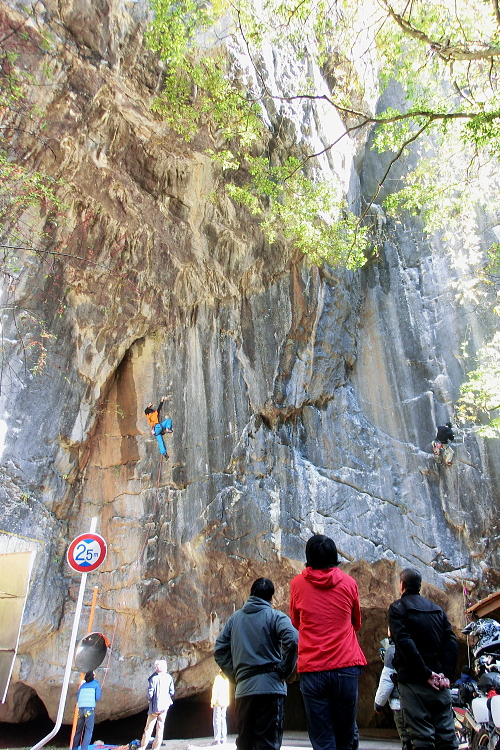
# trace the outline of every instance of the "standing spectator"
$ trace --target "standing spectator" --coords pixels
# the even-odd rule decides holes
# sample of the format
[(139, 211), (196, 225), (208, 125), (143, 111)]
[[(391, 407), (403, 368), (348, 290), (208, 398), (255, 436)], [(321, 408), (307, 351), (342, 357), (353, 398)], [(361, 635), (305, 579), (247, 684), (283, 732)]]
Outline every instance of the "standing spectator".
[(332, 539), (323, 535), (315, 535), (308, 540), (306, 547), (306, 569), (291, 581), (290, 609), (292, 622), (299, 630), (298, 671), (300, 675), (300, 688), (304, 701), (309, 736), (314, 750), (351, 750), (357, 730), (356, 717), (358, 690), (358, 676), (366, 660), (357, 640), (356, 633), (361, 626), (361, 618), (358, 588), (354, 579), (339, 569), (336, 545)]
[(405, 726), (397, 687), (393, 679), (397, 674), (393, 666), (393, 660), (395, 652), (395, 647), (389, 634), (389, 638), (384, 640), (388, 644), (383, 657), (384, 664), (375, 696), (374, 703), (374, 709), (376, 713), (381, 713), (383, 707), (388, 701), (390, 707), (393, 712), (394, 721), (402, 744), (402, 750), (411, 750), (411, 746), (408, 733)]
[(72, 746), (73, 750), (77, 749), (80, 744), (82, 750), (87, 750), (91, 740), (95, 721), (95, 709), (96, 703), (101, 697), (101, 688), (98, 682), (95, 678), (93, 670), (85, 674), (84, 680), (80, 686), (77, 696), (78, 716), (78, 720)]
[(420, 595), (422, 578), (417, 570), (409, 568), (400, 573), (400, 587), (401, 597), (389, 607), (389, 626), (395, 645), (393, 665), (397, 669), (399, 694), (406, 727), (413, 747), (419, 750), (455, 750), (457, 746), (451, 700), (450, 681), (453, 677), (458, 651), (458, 644), (448, 619), (441, 607)]
[(477, 684), (472, 669), (468, 664), (462, 665), (460, 676), (452, 686), (453, 688), (457, 688), (459, 692), (459, 701), (461, 706), (464, 707), (469, 706), (472, 700), (476, 696)]
[(475, 683), (471, 667), (467, 663), (461, 667), (461, 672), (459, 677), (454, 684), (454, 687), (460, 688), (464, 685), (474, 685)]
[(238, 730), (236, 744), (239, 750), (279, 750), (283, 734), (284, 700), (287, 693), (286, 680), (294, 670), (297, 652), (297, 633), (288, 616), (272, 608), (271, 601), (274, 594), (274, 585), (269, 579), (259, 578), (251, 585), (250, 596), (242, 608), (232, 615), (216, 641), (214, 653), (216, 662), (227, 676), (236, 683), (235, 707)]
[(227, 737), (227, 722), (226, 715), (230, 700), (229, 691), (229, 681), (220, 669), (214, 680), (211, 698), (211, 706), (213, 710), (213, 719), (214, 741), (212, 744), (225, 744)]
[(165, 660), (157, 660), (154, 665), (155, 671), (149, 678), (148, 697), (149, 704), (147, 721), (139, 750), (146, 750), (156, 723), (156, 731), (155, 738), (152, 745), (152, 749), (155, 750), (162, 744), (165, 723), (167, 712), (172, 702), (172, 697), (175, 691), (173, 679), (167, 670), (167, 664)]

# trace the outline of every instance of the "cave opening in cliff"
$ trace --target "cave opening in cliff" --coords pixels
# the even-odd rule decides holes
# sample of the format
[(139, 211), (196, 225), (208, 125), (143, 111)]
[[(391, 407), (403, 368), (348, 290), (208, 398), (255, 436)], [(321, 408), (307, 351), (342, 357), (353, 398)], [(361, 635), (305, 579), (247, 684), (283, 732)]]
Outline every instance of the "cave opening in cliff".
[[(212, 738), (212, 710), (210, 706), (210, 691), (198, 695), (176, 700), (169, 711), (164, 734), (164, 740), (181, 739)], [(29, 720), (19, 723), (0, 723), (0, 748), (23, 748), (38, 741), (53, 728), (53, 722), (48, 715), (43, 703), (33, 690), (30, 700)], [(146, 722), (147, 711), (145, 710), (125, 718), (105, 721), (96, 723), (93, 735), (93, 742), (101, 741), (107, 744), (125, 744), (135, 739), (140, 739)], [(285, 705), (285, 731), (306, 732), (306, 721), (298, 679), (288, 686), (288, 694)], [(51, 743), (52, 747), (68, 747), (72, 728), (68, 725), (63, 725), (57, 735)], [(392, 736), (393, 731), (390, 714), (384, 719), (378, 720), (377, 729), (385, 735)], [(233, 704), (228, 708), (228, 733), (234, 736), (236, 732), (236, 724)]]
[[(190, 739), (204, 737), (211, 738), (213, 732), (212, 723), (212, 710), (210, 706), (210, 691), (198, 695), (175, 700), (169, 711), (164, 734), (164, 740), (179, 739)], [(29, 720), (21, 723), (0, 723), (0, 748), (26, 747), (29, 743), (35, 743), (54, 727), (43, 703), (33, 690), (30, 705)], [(93, 734), (93, 742), (99, 740), (111, 744), (124, 744), (141, 737), (146, 723), (147, 709), (130, 716), (120, 719), (97, 722)], [(305, 717), (298, 682), (289, 685), (289, 695), (286, 702), (285, 719), (285, 729), (305, 731)], [(51, 745), (59, 747), (68, 747), (72, 727), (63, 725)], [(230, 706), (228, 712), (228, 733), (233, 735), (237, 732), (234, 714), (234, 706)]]
[[(364, 608), (362, 610), (363, 625), (360, 640), (368, 662), (359, 679), (358, 722), (362, 737), (396, 737), (392, 711), (387, 707), (381, 716), (373, 713), (373, 702), (382, 666), (378, 650), (380, 640), (387, 631), (386, 608)], [(52, 730), (53, 724), (41, 699), (33, 688), (19, 682), (11, 686), (9, 695), (16, 707), (16, 723), (0, 723), (0, 748), (23, 748), (38, 741)], [(176, 699), (168, 712), (164, 740), (206, 738), (209, 745), (212, 737), (212, 711), (210, 705), (211, 690), (207, 689), (191, 696)], [(96, 722), (93, 738), (108, 744), (121, 745), (142, 737), (147, 713), (145, 709), (137, 713), (123, 718)], [(306, 719), (297, 676), (289, 685), (285, 706), (285, 732), (306, 732)], [(68, 747), (71, 730), (70, 725), (63, 725), (52, 744), (57, 747)], [(467, 644), (460, 639), (456, 678), (461, 666), (468, 661)], [(228, 733), (234, 737), (236, 730), (233, 702), (228, 711)]]

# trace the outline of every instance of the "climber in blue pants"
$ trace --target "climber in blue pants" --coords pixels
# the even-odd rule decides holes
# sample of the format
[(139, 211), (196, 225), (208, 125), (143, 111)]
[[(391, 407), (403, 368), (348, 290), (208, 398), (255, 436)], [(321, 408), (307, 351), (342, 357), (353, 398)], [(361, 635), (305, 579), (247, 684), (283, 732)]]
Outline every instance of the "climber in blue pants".
[(160, 452), (164, 456), (168, 458), (162, 435), (166, 433), (172, 433), (172, 418), (167, 418), (161, 422), (160, 417), (160, 412), (166, 397), (162, 397), (156, 410), (155, 410), (151, 401), (145, 409), (145, 414), (151, 429), (151, 434), (155, 436), (157, 440)]

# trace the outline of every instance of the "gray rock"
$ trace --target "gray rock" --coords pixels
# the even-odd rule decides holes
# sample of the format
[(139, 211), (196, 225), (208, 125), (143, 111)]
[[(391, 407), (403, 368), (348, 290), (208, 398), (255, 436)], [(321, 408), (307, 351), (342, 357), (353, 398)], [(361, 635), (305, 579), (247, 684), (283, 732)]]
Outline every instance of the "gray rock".
[[(145, 684), (154, 658), (165, 657), (177, 681), (177, 697), (200, 693), (209, 687), (216, 668), (211, 657), (214, 639), (229, 615), (244, 602), (253, 579), (264, 574), (276, 581), (276, 605), (287, 611), (288, 583), (303, 565), (305, 542), (312, 533), (326, 533), (336, 539), (343, 561), (359, 582), (366, 625), (359, 636), (372, 665), (362, 686), (362, 718), (368, 721), (379, 638), (385, 635), (385, 609), (397, 595), (397, 571), (408, 564), (420, 568), (429, 590), (449, 611), (456, 626), (461, 625), (463, 581), (479, 595), (498, 585), (497, 516), (499, 445), (464, 431), (452, 468), (436, 467), (429, 447), (437, 424), (452, 416), (464, 372), (460, 346), (469, 329), (476, 349), (491, 330), (492, 322), (454, 300), (455, 273), (445, 253), (430, 247), (415, 225), (378, 221), (383, 243), (382, 255), (357, 273), (312, 268), (287, 245), (266, 243), (254, 218), (217, 192), (219, 176), (204, 152), (209, 138), (203, 133), (188, 146), (149, 110), (162, 69), (138, 42), (146, 13), (144, 4), (111, 2), (97, 5), (47, 2), (47, 20), (64, 41), (64, 57), (53, 63), (55, 85), (36, 92), (56, 154), (39, 153), (42, 168), (65, 177), (67, 212), (49, 240), (73, 257), (25, 259), (25, 274), (17, 288), (15, 304), (35, 317), (3, 315), (4, 344), (1, 407), (6, 431), (2, 462), (1, 550), (34, 547), (38, 552), (13, 678), (12, 701), (0, 710), (0, 721), (26, 719), (32, 689), (55, 716), (79, 582), (65, 562), (66, 546), (96, 518), (108, 545), (107, 560), (88, 582), (100, 588), (94, 627), (113, 640), (97, 719), (125, 717), (145, 707)], [(147, 403), (166, 395), (165, 413), (174, 419), (174, 433), (164, 438), (171, 458), (162, 461), (142, 411)], [(46, 339), (47, 361), (41, 372), (33, 374), (39, 353), (25, 344), (40, 335), (39, 319), (53, 338)], [(361, 182), (369, 201), (368, 171), (383, 168), (370, 153)], [(360, 200), (358, 175), (350, 174), (351, 204)], [(87, 600), (80, 630), (85, 631), (89, 610)], [(43, 230), (46, 216), (30, 217)], [(75, 672), (69, 697), (74, 698), (78, 680)], [(69, 699), (64, 720), (69, 721), (73, 710)]]

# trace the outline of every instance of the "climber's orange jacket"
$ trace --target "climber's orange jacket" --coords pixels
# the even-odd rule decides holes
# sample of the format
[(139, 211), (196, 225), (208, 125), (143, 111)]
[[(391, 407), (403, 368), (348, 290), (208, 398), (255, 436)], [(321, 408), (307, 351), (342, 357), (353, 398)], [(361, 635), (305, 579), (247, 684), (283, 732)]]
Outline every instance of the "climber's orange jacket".
[(160, 423), (160, 412), (163, 405), (163, 400), (161, 400), (156, 410), (146, 406), (145, 414), (151, 428), (154, 428), (156, 424)]

